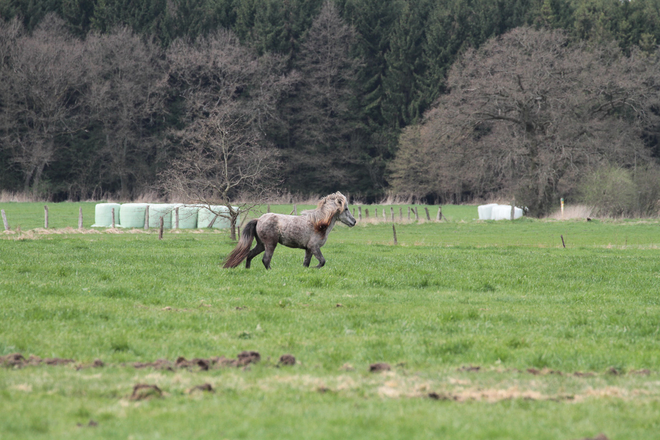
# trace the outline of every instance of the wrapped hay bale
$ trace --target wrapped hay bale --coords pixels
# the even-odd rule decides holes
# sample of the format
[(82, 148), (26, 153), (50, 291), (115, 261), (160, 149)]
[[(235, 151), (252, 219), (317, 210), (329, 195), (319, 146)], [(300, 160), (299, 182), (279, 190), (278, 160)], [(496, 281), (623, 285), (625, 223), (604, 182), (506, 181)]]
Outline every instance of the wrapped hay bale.
[(176, 206), (175, 204), (149, 204), (149, 227), (159, 227), (161, 216), (163, 219), (163, 225), (164, 229), (172, 229), (172, 212)]
[(199, 206), (191, 205), (186, 205), (180, 204), (175, 206), (172, 210), (171, 217), (171, 222), (172, 228), (176, 228), (176, 211), (178, 208), (179, 226), (180, 229), (195, 229), (197, 226)]
[(95, 221), (92, 227), (112, 227), (112, 209), (114, 209), (115, 217), (115, 224), (116, 226), (120, 224), (120, 209), (121, 205), (117, 203), (100, 203), (95, 206)]
[(121, 212), (120, 216), (121, 220), (121, 228), (140, 228), (144, 227), (145, 219), (145, 214), (148, 204), (144, 203), (127, 203), (122, 205), (121, 206)]
[(493, 207), (497, 206), (497, 204), (493, 203), (491, 204), (482, 205), (478, 206), (478, 212), (479, 220), (491, 220), (492, 218), (492, 213)]
[[(507, 220), (511, 219), (511, 205), (498, 205), (493, 207), (492, 212), (492, 220)], [(514, 214), (514, 219), (522, 218), (523, 214), (523, 209), (515, 207)]]
[[(213, 228), (224, 229), (230, 228), (231, 224), (229, 217), (229, 211), (226, 206), (218, 205), (213, 205), (209, 207), (204, 206), (199, 208), (198, 214), (197, 227), (200, 228), (208, 228), (213, 222)], [(239, 223), (240, 219), (236, 222)], [(234, 209), (238, 209), (235, 206)]]

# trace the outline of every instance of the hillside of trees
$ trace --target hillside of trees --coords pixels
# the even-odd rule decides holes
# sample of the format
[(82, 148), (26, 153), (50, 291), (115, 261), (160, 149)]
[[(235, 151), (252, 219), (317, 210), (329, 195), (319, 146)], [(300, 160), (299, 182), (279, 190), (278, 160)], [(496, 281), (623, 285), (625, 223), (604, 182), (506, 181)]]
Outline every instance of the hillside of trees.
[[(557, 196), (586, 194), (587, 178), (607, 167), (623, 171), (638, 188), (642, 174), (652, 180), (660, 153), (658, 42), (660, 38), (660, 0), (41, 0), (0, 0), (0, 188), (55, 200), (96, 198), (111, 195), (127, 200), (147, 191), (217, 192), (224, 183), (224, 197), (238, 197), (257, 184), (268, 184), (293, 194), (314, 195), (340, 190), (370, 201), (392, 192), (444, 203), (514, 195), (539, 214), (546, 212), (549, 201)], [(216, 187), (199, 185), (216, 179)]]

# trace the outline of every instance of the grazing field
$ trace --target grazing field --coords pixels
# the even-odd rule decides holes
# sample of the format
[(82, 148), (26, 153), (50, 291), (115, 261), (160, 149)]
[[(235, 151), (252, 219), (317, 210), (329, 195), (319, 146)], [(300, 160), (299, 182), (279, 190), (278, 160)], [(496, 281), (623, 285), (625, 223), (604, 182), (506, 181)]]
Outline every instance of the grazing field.
[[(270, 272), (264, 269), (258, 256), (251, 269), (222, 270), (222, 260), (234, 246), (225, 231), (171, 231), (159, 242), (157, 231), (26, 231), (44, 224), (23, 219), (22, 232), (0, 235), (0, 392), (0, 438), (144, 439), (167, 438), (334, 438), (571, 439), (593, 438), (601, 432), (609, 439), (657, 439), (660, 428), (660, 226), (657, 221), (475, 221), (476, 207), (442, 207), (448, 221), (396, 224), (399, 245), (392, 245), (392, 224), (359, 224), (353, 228), (337, 225), (323, 250), (328, 263), (320, 270), (302, 268), (303, 251), (277, 247)], [(71, 224), (50, 223), (56, 227), (76, 227), (78, 204), (72, 204)], [(86, 228), (93, 222), (93, 204), (84, 205)], [(272, 206), (272, 211), (291, 212), (291, 206)], [(52, 204), (52, 216), (67, 204)]]

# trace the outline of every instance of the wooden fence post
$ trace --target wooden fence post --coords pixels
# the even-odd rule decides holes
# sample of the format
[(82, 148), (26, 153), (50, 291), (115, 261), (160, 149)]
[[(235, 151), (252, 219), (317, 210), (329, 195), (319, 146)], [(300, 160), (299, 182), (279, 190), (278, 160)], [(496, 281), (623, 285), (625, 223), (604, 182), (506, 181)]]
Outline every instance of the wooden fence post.
[(392, 228), (393, 226), (393, 239), (394, 245), (397, 245), (398, 243), (397, 238), (396, 231), (394, 223), (393, 222)]
[(176, 208), (175, 209), (175, 229), (179, 230), (179, 207), (178, 207)]
[(390, 207), (391, 218), (391, 222), (394, 223), (394, 211), (393, 207)]
[(408, 221), (412, 220), (411, 219), (411, 208), (409, 205), (408, 210)]
[(383, 221), (385, 221), (386, 223), (387, 220), (385, 208), (383, 208), (382, 211)]
[(377, 221), (378, 219), (378, 208), (376, 207), (374, 208), (375, 214), (374, 212), (375, 218)]
[(419, 218), (418, 209), (419, 208), (415, 207), (414, 208), (415, 217), (416, 221), (419, 221)]
[(511, 220), (513, 221), (515, 217), (515, 198), (514, 198), (511, 203)]
[(402, 222), (403, 220), (402, 206), (401, 208), (400, 206), (399, 211), (399, 221)]
[(49, 224), (49, 220), (48, 207), (46, 206), (44, 206), (45, 213), (44, 216), (44, 228), (47, 229), (48, 229)]
[(83, 229), (83, 214), (82, 207), (79, 207), (78, 227), (78, 229)]
[(362, 208), (360, 205), (358, 208), (358, 219), (361, 220), (362, 220)]
[(115, 208), (113, 208), (111, 209), (112, 219), (112, 227), (114, 230), (115, 226)]
[(144, 228), (145, 230), (149, 229), (149, 205), (147, 205), (145, 211), (145, 219)]
[(267, 207), (267, 213), (270, 213), (271, 211), (270, 204), (268, 204)]
[(3, 210), (2, 208), (1, 213), (5, 231), (9, 231), (10, 229), (6, 215), (4, 208)]
[(426, 213), (427, 221), (430, 221), (430, 214), (428, 209), (429, 208), (425, 206), (425, 208), (424, 208)]
[(163, 238), (164, 222), (164, 218), (162, 215), (160, 218), (159, 236), (159, 240), (162, 240)]
[(365, 217), (368, 218), (369, 218), (369, 212), (368, 208), (365, 208)]
[(437, 221), (441, 221), (442, 217), (442, 208), (440, 205), (438, 208), (438, 211), (436, 219)]

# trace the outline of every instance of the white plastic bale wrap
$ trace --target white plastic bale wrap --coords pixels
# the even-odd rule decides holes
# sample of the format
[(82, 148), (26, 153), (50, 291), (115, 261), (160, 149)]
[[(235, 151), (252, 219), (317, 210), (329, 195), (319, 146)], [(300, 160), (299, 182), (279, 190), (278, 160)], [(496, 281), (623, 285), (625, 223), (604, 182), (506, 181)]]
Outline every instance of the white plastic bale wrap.
[[(229, 217), (229, 211), (226, 206), (218, 205), (213, 205), (209, 207), (200, 207), (198, 213), (197, 228), (208, 228), (212, 221), (215, 219), (213, 223), (213, 228), (224, 229), (230, 228), (231, 224)], [(240, 217), (236, 222), (240, 225)], [(238, 209), (237, 207), (233, 207), (234, 209)]]
[(176, 209), (178, 209), (179, 223), (179, 229), (193, 229), (197, 227), (198, 213), (200, 207), (193, 205), (176, 205), (173, 209), (171, 215), (171, 222), (172, 228), (176, 228)]
[(493, 207), (497, 206), (497, 204), (492, 203), (494, 204), (490, 204), (482, 205), (478, 206), (478, 211), (479, 219), (482, 220), (491, 220), (492, 218), (492, 213)]
[(120, 210), (121, 226), (123, 228), (140, 228), (144, 227), (145, 219), (145, 214), (148, 204), (144, 203), (127, 203), (122, 205)]
[(172, 212), (176, 206), (175, 204), (149, 204), (149, 227), (154, 228), (160, 227), (160, 222), (161, 216), (163, 219), (163, 225), (164, 229), (172, 229)]
[(115, 224), (117, 227), (120, 223), (120, 209), (121, 205), (117, 203), (100, 203), (95, 206), (95, 222), (92, 227), (112, 227), (112, 209), (116, 210), (115, 211)]
[[(511, 220), (511, 205), (498, 205), (492, 208), (492, 220)], [(514, 219), (522, 218), (523, 214), (523, 209), (515, 207), (514, 210)]]

